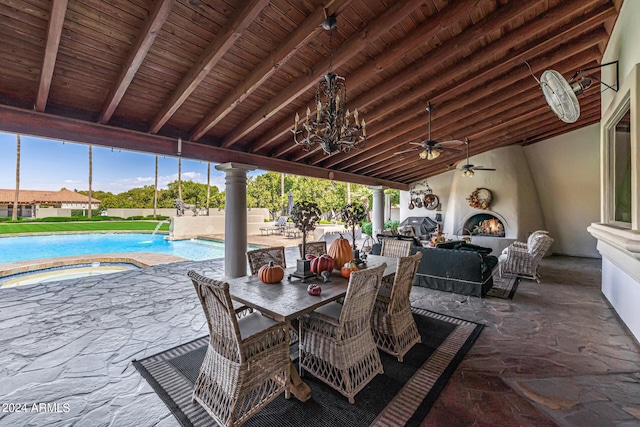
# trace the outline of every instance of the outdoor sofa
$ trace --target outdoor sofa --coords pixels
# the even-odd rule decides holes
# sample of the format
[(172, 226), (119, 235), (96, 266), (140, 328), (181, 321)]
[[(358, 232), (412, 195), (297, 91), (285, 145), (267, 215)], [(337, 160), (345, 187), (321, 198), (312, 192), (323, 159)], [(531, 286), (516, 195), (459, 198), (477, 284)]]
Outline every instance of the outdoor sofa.
[[(484, 297), (493, 284), (492, 272), (498, 263), (498, 258), (489, 254), (492, 250), (458, 241), (439, 244), (435, 247), (426, 247), (414, 245), (411, 253), (422, 252), (422, 256), (414, 282), (414, 286), (426, 287), (437, 290), (478, 297)], [(380, 254), (381, 244), (377, 243), (372, 246), (371, 254)]]

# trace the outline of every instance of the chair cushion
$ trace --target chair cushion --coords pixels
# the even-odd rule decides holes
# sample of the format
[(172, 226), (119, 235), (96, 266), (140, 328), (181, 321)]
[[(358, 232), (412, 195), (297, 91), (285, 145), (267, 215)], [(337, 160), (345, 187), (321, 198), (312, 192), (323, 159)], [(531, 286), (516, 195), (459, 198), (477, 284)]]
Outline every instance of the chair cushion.
[(239, 319), (238, 318), (238, 323), (240, 331), (241, 337), (244, 340), (251, 336), (261, 332), (270, 327), (280, 323), (264, 316), (259, 313), (255, 312)]
[(343, 305), (336, 302), (332, 302), (322, 306), (316, 309), (312, 314), (319, 314), (319, 317), (327, 317), (339, 320), (343, 306)]

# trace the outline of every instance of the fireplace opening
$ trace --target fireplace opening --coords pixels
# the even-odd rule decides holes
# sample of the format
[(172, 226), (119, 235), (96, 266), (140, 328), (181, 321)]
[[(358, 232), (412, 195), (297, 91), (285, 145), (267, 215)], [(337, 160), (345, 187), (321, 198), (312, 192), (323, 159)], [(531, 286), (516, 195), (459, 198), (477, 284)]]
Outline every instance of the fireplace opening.
[(464, 225), (464, 230), (463, 234), (467, 235), (480, 236), (505, 237), (505, 230), (504, 225), (495, 215), (484, 213), (474, 215), (468, 218)]

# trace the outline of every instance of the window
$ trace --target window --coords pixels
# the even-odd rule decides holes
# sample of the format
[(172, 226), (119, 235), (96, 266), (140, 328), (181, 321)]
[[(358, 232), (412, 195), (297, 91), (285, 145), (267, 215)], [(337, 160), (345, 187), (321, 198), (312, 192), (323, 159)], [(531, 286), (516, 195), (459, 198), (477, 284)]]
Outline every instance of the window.
[(610, 196), (609, 217), (609, 221), (630, 228), (632, 223), (631, 198), (631, 116), (628, 104), (623, 111), (622, 117), (617, 121), (615, 126), (611, 128), (609, 136), (609, 192)]

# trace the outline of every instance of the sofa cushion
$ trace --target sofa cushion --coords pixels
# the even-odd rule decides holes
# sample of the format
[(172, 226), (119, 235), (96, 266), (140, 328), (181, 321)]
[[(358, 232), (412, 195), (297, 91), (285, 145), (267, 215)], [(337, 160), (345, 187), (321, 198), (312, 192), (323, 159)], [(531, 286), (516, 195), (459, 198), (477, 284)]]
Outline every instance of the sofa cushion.
[(448, 242), (440, 243), (436, 245), (437, 248), (458, 250), (469, 251), (477, 252), (481, 254), (488, 255), (492, 252), (492, 249), (476, 245), (462, 241), (457, 241), (453, 242)]

